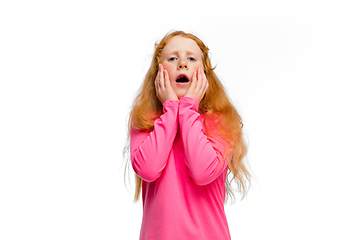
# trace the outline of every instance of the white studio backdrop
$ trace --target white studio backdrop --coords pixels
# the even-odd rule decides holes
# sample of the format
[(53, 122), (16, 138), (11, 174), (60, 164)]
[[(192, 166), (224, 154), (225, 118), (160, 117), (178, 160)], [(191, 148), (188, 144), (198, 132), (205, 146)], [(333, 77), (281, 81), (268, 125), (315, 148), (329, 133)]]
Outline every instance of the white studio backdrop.
[(0, 239), (133, 239), (138, 239), (142, 214), (142, 203), (133, 204), (134, 180), (128, 192), (125, 187), (122, 151), (126, 138), (126, 121), (131, 104), (149, 66), (155, 43), (171, 30), (182, 30), (193, 33), (200, 37), (210, 49), (212, 62), (230, 97), (243, 118), (245, 135), (249, 146), (248, 160), (254, 177), (253, 184), (247, 198), (232, 205), (225, 205), (232, 239), (260, 240), (360, 239), (359, 227), (360, 201), (358, 188), (359, 136), (359, 56), (360, 52), (359, 15), (354, 1), (221, 1), (132, 1), (74, 1), (1, 1), (0, 7)]

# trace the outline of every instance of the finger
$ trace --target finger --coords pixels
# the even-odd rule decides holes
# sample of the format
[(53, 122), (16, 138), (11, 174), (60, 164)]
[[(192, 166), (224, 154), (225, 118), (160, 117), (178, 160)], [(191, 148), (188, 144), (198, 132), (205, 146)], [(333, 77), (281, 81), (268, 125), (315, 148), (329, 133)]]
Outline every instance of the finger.
[(195, 70), (193, 74), (192, 80), (190, 85), (189, 89), (195, 89), (198, 81), (197, 78), (197, 71)]
[(168, 72), (165, 68), (164, 70), (164, 83), (165, 87), (167, 87), (171, 86), (169, 78)]
[(202, 70), (201, 72), (203, 80), (202, 91), (203, 92), (205, 93), (208, 87), (209, 86), (208, 81), (206, 77), (205, 72)]
[(164, 88), (164, 69), (162, 65), (163, 64), (159, 64), (160, 71), (159, 82), (159, 86), (160, 88)]
[(156, 91), (158, 92), (159, 87), (159, 83), (160, 71), (158, 70), (155, 80), (154, 84), (155, 86)]
[(197, 71), (197, 76), (198, 76), (197, 80), (198, 78), (196, 90), (199, 91), (201, 91), (203, 83), (203, 81), (202, 68), (199, 68)]

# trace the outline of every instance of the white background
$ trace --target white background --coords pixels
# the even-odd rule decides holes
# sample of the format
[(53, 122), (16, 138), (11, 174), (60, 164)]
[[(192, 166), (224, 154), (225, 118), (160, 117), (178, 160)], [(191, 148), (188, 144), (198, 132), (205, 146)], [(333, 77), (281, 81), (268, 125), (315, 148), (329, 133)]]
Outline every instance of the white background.
[(194, 33), (201, 38), (210, 49), (212, 62), (229, 95), (243, 117), (245, 134), (249, 147), (248, 161), (254, 176), (253, 186), (246, 199), (225, 206), (232, 239), (259, 240), (360, 239), (359, 226), (359, 166), (359, 115), (360, 17), (354, 1), (307, 0), (303, 1), (173, 1), (66, 1), (1, 1), (0, 10), (0, 239), (138, 239), (142, 214), (142, 203), (132, 203), (134, 184), (125, 190), (122, 151), (126, 138), (126, 120), (131, 104), (149, 66), (155, 43), (169, 31), (180, 30)]

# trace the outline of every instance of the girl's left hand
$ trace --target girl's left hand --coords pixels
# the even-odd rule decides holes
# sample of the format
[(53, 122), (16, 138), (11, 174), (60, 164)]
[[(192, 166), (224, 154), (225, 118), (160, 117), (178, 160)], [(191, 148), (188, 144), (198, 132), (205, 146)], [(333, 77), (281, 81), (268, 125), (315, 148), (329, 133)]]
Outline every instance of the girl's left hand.
[(196, 71), (195, 71), (193, 75), (191, 84), (184, 97), (190, 97), (195, 98), (200, 104), (200, 102), (204, 96), (207, 90), (209, 85), (204, 71), (202, 67), (201, 67)]

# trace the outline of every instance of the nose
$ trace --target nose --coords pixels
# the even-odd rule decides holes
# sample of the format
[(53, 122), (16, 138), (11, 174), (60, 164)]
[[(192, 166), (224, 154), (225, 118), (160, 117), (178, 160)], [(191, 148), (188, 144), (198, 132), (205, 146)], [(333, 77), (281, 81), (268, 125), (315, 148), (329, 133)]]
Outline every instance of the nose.
[(186, 61), (182, 60), (180, 60), (178, 64), (178, 69), (187, 69), (188, 68), (187, 65)]

